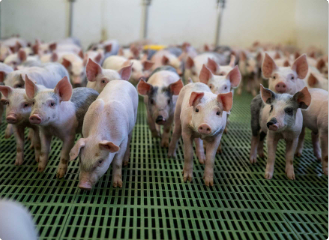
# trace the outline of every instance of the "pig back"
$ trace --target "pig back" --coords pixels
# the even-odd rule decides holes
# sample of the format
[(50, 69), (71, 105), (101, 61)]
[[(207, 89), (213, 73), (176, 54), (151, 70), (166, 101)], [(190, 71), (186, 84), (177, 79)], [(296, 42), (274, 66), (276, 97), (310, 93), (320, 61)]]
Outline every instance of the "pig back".
[(78, 122), (78, 127), (76, 133), (81, 133), (82, 129), (83, 121), (85, 115), (91, 103), (95, 101), (99, 94), (96, 90), (84, 87), (81, 87), (73, 89), (71, 100), (74, 104), (76, 111), (76, 118)]

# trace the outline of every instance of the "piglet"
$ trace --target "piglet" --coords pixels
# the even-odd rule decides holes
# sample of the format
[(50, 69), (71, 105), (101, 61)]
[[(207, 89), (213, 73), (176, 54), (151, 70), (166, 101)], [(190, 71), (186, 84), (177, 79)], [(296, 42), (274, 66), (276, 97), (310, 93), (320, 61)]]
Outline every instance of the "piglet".
[(20, 204), (16, 202), (10, 200), (2, 199), (0, 201), (0, 239), (5, 240), (38, 240), (38, 235), (37, 230), (32, 217), (28, 210)]
[(52, 136), (55, 136), (59, 138), (63, 141), (63, 145), (61, 153), (60, 160), (56, 177), (62, 178), (66, 174), (69, 157), (69, 152), (73, 146), (76, 133), (81, 133), (83, 118), (90, 104), (97, 98), (98, 94), (95, 90), (88, 88), (77, 88), (73, 90), (71, 85), (67, 77), (65, 77), (59, 81), (54, 89), (44, 89), (40, 90), (33, 82), (28, 79), (27, 78), (25, 87), (27, 97), (32, 100), (33, 105), (29, 119), (30, 123), (39, 126), (41, 143), (41, 151), (40, 160), (38, 166), (38, 171), (40, 172), (44, 171), (48, 161)]
[(88, 80), (87, 87), (90, 88), (94, 89), (98, 92), (100, 93), (104, 88), (109, 81), (113, 80), (117, 80), (121, 79), (125, 80), (129, 80), (131, 73), (132, 69), (132, 65), (124, 67), (118, 71), (117, 71), (110, 69), (104, 69), (99, 65), (96, 63), (91, 59), (89, 59), (89, 60), (86, 67), (86, 75)]
[[(33, 130), (33, 144), (35, 152), (35, 160), (39, 163), (40, 151), (41, 150), (38, 126), (32, 125), (29, 121), (32, 105), (32, 101), (27, 98), (26, 94), (25, 89), (17, 88), (15, 89), (8, 86), (0, 86), (0, 91), (5, 98), (5, 102), (7, 106), (6, 111), (6, 119), (8, 123), (12, 125), (15, 135), (16, 143), (16, 156), (15, 165), (21, 165), (24, 160), (24, 131), (26, 127)], [(44, 87), (40, 85), (36, 85), (39, 89), (43, 89)]]
[(84, 82), (85, 76), (85, 74), (83, 62), (83, 56), (80, 56), (74, 53), (70, 53), (60, 54), (59, 52), (58, 62), (59, 62), (66, 68), (69, 73), (72, 86), (77, 87), (86, 86), (87, 82)]
[(137, 119), (138, 97), (137, 91), (132, 84), (126, 81), (114, 80), (108, 83), (95, 102), (91, 104), (86, 114), (83, 124), (83, 128), (82, 132), (84, 137), (78, 140), (70, 153), (70, 159), (73, 160), (80, 154), (80, 163), (79, 188), (87, 190), (91, 190), (97, 182), (106, 172), (113, 161), (113, 187), (122, 187), (122, 163), (127, 164), (130, 156), (130, 144), (134, 127)]
[[(292, 95), (284, 93), (285, 94), (277, 94), (268, 89), (265, 89), (261, 84), (261, 98), (263, 102), (259, 122), (261, 127), (260, 131), (252, 126), (252, 130), (254, 134), (252, 141), (250, 160), (252, 163), (256, 162), (257, 152), (257, 148), (259, 143), (259, 139), (268, 135), (267, 140), (268, 156), (265, 174), (265, 179), (270, 179), (273, 177), (274, 167), (277, 145), (280, 139), (284, 139), (286, 143), (286, 167), (285, 171), (288, 178), (294, 181), (295, 177), (293, 164), (294, 154), (296, 150), (299, 136), (302, 130), (303, 124), (303, 118), (301, 109), (307, 109), (311, 102), (311, 96), (306, 86), (300, 91)], [(254, 104), (258, 104), (254, 99), (250, 107), (253, 108)]]
[[(174, 113), (178, 94), (183, 86), (183, 82), (175, 71), (163, 70), (159, 69), (159, 70), (152, 74), (148, 81), (141, 80), (137, 86), (138, 93), (144, 97), (144, 102), (146, 106), (147, 110), (147, 122), (152, 133), (152, 137), (161, 137), (162, 138), (161, 142), (161, 147), (168, 147), (169, 143), (169, 138), (172, 125), (174, 117)], [(162, 137), (160, 133), (160, 126), (163, 125), (163, 133)]]
[(136, 84), (137, 84), (140, 78), (148, 78), (150, 74), (150, 70), (153, 66), (153, 62), (145, 60), (145, 61), (138, 60), (134, 59), (126, 59), (125, 57), (119, 56), (111, 56), (107, 58), (106, 58), (103, 64), (103, 68), (106, 69), (110, 69), (115, 70), (119, 72), (122, 68), (129, 66), (132, 64), (132, 73), (130, 77), (129, 81), (135, 85)]
[(159, 67), (168, 65), (174, 67), (179, 75), (182, 75), (182, 58), (183, 58), (185, 54), (182, 54), (182, 55), (178, 57), (172, 53), (168, 50), (164, 49), (157, 52), (152, 56), (151, 61), (155, 63), (154, 64), (152, 67), (152, 70), (154, 70)]
[[(169, 158), (175, 156), (178, 140), (182, 134), (184, 145), (184, 167), (183, 169), (184, 181), (192, 181), (193, 173), (193, 144), (192, 140), (195, 138), (200, 138), (206, 143), (206, 154), (204, 176), (205, 186), (213, 186), (214, 165), (215, 155), (221, 139), (226, 124), (227, 114), (231, 109), (233, 104), (232, 92), (224, 94), (213, 94), (208, 86), (202, 83), (191, 83), (182, 88), (177, 101), (174, 119), (174, 130), (168, 153)], [(202, 144), (197, 140), (197, 153), (200, 162), (204, 160), (204, 156), (198, 154), (199, 151), (203, 151)]]

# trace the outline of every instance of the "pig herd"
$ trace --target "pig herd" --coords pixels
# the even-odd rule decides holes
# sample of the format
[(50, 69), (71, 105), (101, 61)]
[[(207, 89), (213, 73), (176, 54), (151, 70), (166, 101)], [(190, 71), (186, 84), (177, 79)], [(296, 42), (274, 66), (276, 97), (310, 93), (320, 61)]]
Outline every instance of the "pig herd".
[[(193, 181), (193, 168), (194, 142), (196, 154), (200, 164), (204, 164), (204, 181), (206, 186), (214, 186), (214, 162), (216, 154), (222, 151), (220, 143), (223, 133), (227, 133), (227, 123), (233, 104), (234, 89), (238, 95), (245, 91), (255, 96), (251, 103), (251, 128), (252, 132), (250, 158), (250, 164), (256, 163), (257, 157), (264, 158), (263, 145), (267, 135), (267, 163), (265, 171), (265, 178), (270, 180), (273, 176), (277, 144), (280, 139), (284, 139), (286, 146), (286, 174), (289, 179), (296, 179), (293, 164), (294, 156), (302, 156), (305, 127), (311, 130), (315, 158), (321, 162), (324, 175), (328, 173), (328, 57), (323, 56), (320, 50), (311, 48), (301, 55), (297, 49), (292, 46), (255, 43), (248, 49), (233, 48), (226, 46), (213, 47), (206, 45), (201, 49), (196, 49), (188, 43), (162, 48), (144, 41), (137, 41), (123, 48), (115, 39), (91, 44), (86, 52), (83, 52), (78, 39), (70, 38), (48, 43), (37, 40), (33, 45), (20, 38), (14, 37), (0, 41), (0, 84), (1, 99), (0, 108), (0, 117), (5, 109), (7, 125), (4, 135), (8, 139), (13, 133), (16, 140), (16, 154), (15, 165), (24, 164), (24, 129), (29, 128), (28, 138), (35, 153), (35, 160), (38, 164), (37, 171), (42, 172), (47, 167), (53, 136), (63, 141), (56, 177), (63, 178), (67, 171), (69, 161), (79, 157), (79, 188), (90, 190), (107, 171), (112, 163), (114, 187), (122, 187), (122, 166), (128, 164), (130, 155), (130, 144), (134, 127), (136, 122), (139, 99), (138, 94), (143, 96), (147, 112), (147, 122), (153, 138), (160, 138), (161, 147), (168, 148), (168, 157), (175, 157), (179, 140), (182, 136), (184, 153), (183, 174), (184, 181)], [(76, 134), (82, 134), (81, 138), (75, 143)]]

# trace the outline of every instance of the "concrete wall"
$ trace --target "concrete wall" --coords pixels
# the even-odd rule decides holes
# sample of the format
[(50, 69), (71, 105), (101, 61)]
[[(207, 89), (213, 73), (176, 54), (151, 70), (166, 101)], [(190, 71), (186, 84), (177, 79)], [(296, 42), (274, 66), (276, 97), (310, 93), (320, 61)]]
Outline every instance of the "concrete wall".
[[(328, 6), (325, 0), (228, 0), (223, 14), (220, 43), (243, 47), (248, 46), (255, 40), (278, 43), (297, 43), (301, 48), (313, 43), (323, 47), (327, 47), (328, 37)], [(153, 0), (149, 10), (149, 24), (148, 28), (149, 38), (158, 43), (164, 44), (177, 43), (188, 41), (197, 46), (201, 46), (205, 43), (213, 43), (215, 38), (216, 16), (216, 0)], [(87, 47), (89, 43), (106, 38), (115, 38), (123, 45), (140, 38), (141, 16), (141, 0), (77, 0), (74, 4), (73, 35), (81, 39), (83, 46)], [(29, 40), (34, 40), (36, 36), (46, 41), (54, 40), (65, 37), (68, 32), (68, 4), (66, 0), (2, 0), (1, 5), (1, 28), (2, 36), (8, 36), (18, 33), (23, 37)]]

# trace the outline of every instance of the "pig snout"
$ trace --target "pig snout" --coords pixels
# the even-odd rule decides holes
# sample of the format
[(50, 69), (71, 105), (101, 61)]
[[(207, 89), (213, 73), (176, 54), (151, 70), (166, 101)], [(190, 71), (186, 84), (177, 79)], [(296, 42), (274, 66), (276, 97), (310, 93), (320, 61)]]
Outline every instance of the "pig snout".
[(39, 115), (38, 114), (34, 114), (30, 116), (29, 120), (31, 124), (40, 124), (41, 123), (41, 119)]
[(80, 189), (90, 191), (92, 189), (92, 185), (88, 182), (80, 182), (78, 186)]
[(285, 93), (287, 91), (287, 87), (285, 83), (281, 82), (280, 81), (277, 85), (276, 83), (275, 90), (277, 93)]
[(160, 125), (163, 125), (166, 121), (166, 119), (161, 115), (159, 115), (156, 119), (156, 123)]
[(13, 113), (9, 114), (6, 118), (7, 122), (11, 124), (13, 124), (17, 123), (17, 115)]
[(278, 124), (276, 119), (274, 118), (272, 118), (268, 123), (267, 121), (267, 126), (269, 130), (276, 131), (278, 130)]
[(201, 134), (210, 134), (211, 132), (211, 127), (209, 125), (205, 124), (201, 124), (198, 128), (198, 132)]

